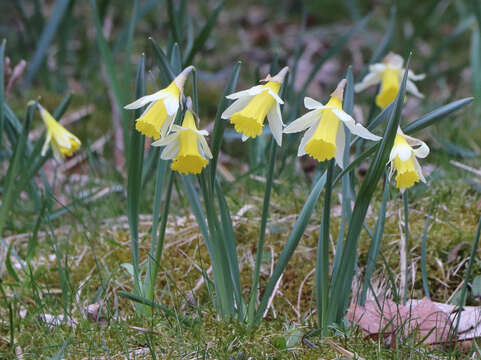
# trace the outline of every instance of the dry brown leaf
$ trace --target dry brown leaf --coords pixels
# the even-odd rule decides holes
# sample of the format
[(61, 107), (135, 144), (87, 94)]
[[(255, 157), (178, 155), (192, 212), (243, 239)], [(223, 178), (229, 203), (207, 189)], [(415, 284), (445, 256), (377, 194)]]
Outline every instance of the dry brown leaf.
[(395, 334), (402, 337), (414, 335), (425, 344), (443, 343), (449, 340), (451, 325), (451, 321), (449, 315), (429, 299), (425, 298), (416, 303), (412, 303), (408, 306), (397, 304), (391, 300), (387, 299), (378, 305), (376, 301), (369, 299), (363, 307), (356, 304), (352, 304), (347, 316), (349, 321), (357, 323), (364, 332), (369, 336), (382, 336), (388, 339), (393, 339)]

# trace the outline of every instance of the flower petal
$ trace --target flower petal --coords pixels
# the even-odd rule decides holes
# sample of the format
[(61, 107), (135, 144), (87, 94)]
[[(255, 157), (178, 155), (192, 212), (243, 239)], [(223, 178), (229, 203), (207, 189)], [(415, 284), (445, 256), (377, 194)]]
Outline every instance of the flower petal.
[(228, 119), (235, 113), (240, 111), (250, 102), (253, 97), (254, 96), (246, 96), (241, 98), (240, 98), (235, 101), (225, 110), (224, 111), (221, 116), (222, 119)]
[(424, 98), (424, 94), (420, 93), (413, 81), (409, 80), (407, 80), (406, 85), (406, 91), (419, 98)]
[(344, 167), (344, 160), (345, 138), (345, 134), (344, 125), (340, 125), (337, 133), (336, 140), (336, 147), (335, 158), (336, 162), (341, 169), (345, 168)]
[(47, 131), (46, 138), (44, 144), (43, 144), (41, 152), (41, 156), (45, 156), (47, 152), (49, 144), (50, 144), (52, 136), (50, 131)]
[(305, 147), (307, 143), (312, 137), (314, 134), (316, 130), (317, 126), (312, 126), (314, 127), (309, 128), (304, 134), (301, 140), (298, 150), (298, 156), (302, 156), (306, 154)]
[(165, 160), (169, 160), (172, 159), (176, 157), (179, 151), (180, 145), (178, 140), (169, 143), (164, 149), (161, 154), (161, 159)]
[(146, 105), (147, 104), (158, 100), (166, 97), (170, 94), (162, 90), (159, 91), (153, 94), (144, 96), (125, 106), (124, 105), (124, 109), (136, 109)]
[(377, 141), (381, 139), (381, 137), (374, 135), (361, 124), (360, 123), (356, 123), (354, 119), (349, 115), (343, 111), (339, 109), (332, 109), (331, 111), (345, 124), (352, 134), (356, 135), (368, 140)]
[(408, 79), (415, 81), (423, 80), (424, 79), (426, 75), (424, 74), (415, 74), (410, 70), (408, 70)]
[(175, 114), (172, 116), (168, 116), (164, 122), (161, 128), (161, 136), (163, 137), (168, 135), (171, 131), (172, 126), (175, 119)]
[(324, 105), (316, 100), (313, 99), (309, 97), (305, 97), (304, 100), (304, 105), (306, 109), (313, 110), (320, 109), (324, 108)]
[(370, 72), (364, 77), (360, 83), (355, 84), (354, 88), (355, 92), (359, 92), (371, 86), (381, 82), (381, 76), (382, 70), (384, 70), (385, 66), (383, 64), (383, 68), (384, 69), (380, 70), (375, 69), (372, 65), (370, 68)]
[(404, 134), (403, 135), (410, 146), (420, 146), (414, 149), (413, 147), (413, 151), (416, 157), (420, 158), (424, 158), (428, 156), (430, 152), (430, 150), (426, 143), (419, 139), (414, 138)]
[(168, 115), (171, 116), (175, 115), (179, 107), (179, 98), (172, 96), (168, 96), (163, 99), (164, 105), (166, 109)]
[(322, 114), (322, 110), (314, 110), (305, 114), (299, 118), (290, 123), (283, 131), (285, 133), (295, 133), (303, 131), (317, 124), (320, 119)]
[(231, 94), (226, 96), (227, 99), (231, 99), (232, 100), (241, 98), (247, 96), (254, 96), (260, 93), (266, 89), (265, 87), (261, 85), (257, 85), (249, 89), (237, 92)]
[(414, 165), (416, 172), (417, 172), (420, 179), (423, 183), (426, 183), (426, 180), (422, 172), (422, 169), (417, 159), (415, 158), (413, 158)]
[(164, 137), (163, 137), (158, 140), (151, 143), (151, 146), (165, 146), (176, 140), (179, 135), (179, 133), (177, 132)]
[(278, 103), (273, 106), (272, 106), (267, 115), (268, 123), (274, 138), (279, 146), (281, 146), (282, 142), (282, 133), (283, 123), (279, 103)]
[(272, 89), (268, 88), (268, 92), (274, 99), (278, 104), (284, 104), (284, 101), (279, 97), (277, 93), (275, 93)]
[(397, 154), (400, 160), (404, 162), (410, 159), (413, 153), (413, 149), (409, 146), (404, 145), (398, 145), (398, 147)]
[(244, 142), (248, 140), (250, 138), (248, 136), (244, 135), (242, 135), (241, 140), (242, 138), (242, 142)]
[(200, 145), (201, 148), (207, 158), (212, 159), (213, 157), (213, 156), (205, 138), (203, 137), (205, 136), (198, 136), (199, 141)]

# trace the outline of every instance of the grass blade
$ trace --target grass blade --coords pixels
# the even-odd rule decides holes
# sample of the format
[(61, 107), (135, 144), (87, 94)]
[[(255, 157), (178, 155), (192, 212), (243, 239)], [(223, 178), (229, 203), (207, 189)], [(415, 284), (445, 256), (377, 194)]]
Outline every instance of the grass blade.
[(2, 194), (2, 205), (0, 209), (0, 237), (2, 232), (10, 211), (15, 201), (16, 188), (15, 188), (18, 181), (17, 177), (21, 174), (19, 171), (22, 165), (21, 163), (24, 159), (28, 137), (35, 110), (36, 103), (34, 101), (28, 105), (25, 122), (20, 136), (16, 144), (14, 152), (10, 161), (9, 162), (9, 166), (7, 171), (4, 190)]
[(431, 207), (427, 216), (426, 217), (426, 222), (423, 234), (421, 249), (421, 269), (422, 279), (425, 296), (429, 299), (430, 297), (428, 278), (427, 274), (427, 270), (426, 255), (427, 257), (426, 249), (427, 235), (430, 223), (430, 219), (432, 210), (432, 207)]

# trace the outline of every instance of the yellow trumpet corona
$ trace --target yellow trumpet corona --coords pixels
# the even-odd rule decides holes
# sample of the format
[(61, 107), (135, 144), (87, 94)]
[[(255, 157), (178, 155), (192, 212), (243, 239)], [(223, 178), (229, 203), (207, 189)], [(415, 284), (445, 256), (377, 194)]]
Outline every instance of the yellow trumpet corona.
[(269, 75), (261, 81), (266, 81), (266, 84), (255, 86), (249, 89), (231, 94), (226, 97), (235, 101), (222, 114), (222, 119), (229, 119), (234, 126), (235, 130), (241, 134), (244, 141), (251, 137), (254, 138), (261, 135), (265, 119), (267, 117), (270, 129), (275, 140), (281, 147), (282, 139), (282, 130), (283, 124), (280, 110), (280, 106), (283, 102), (278, 95), (281, 86), (288, 71), (288, 67), (284, 67), (278, 74), (273, 77)]
[[(394, 101), (399, 90), (401, 81), (404, 75), (403, 65), (404, 61), (401, 56), (390, 52), (384, 59), (382, 63), (377, 63), (369, 66), (369, 73), (363, 78), (361, 82), (355, 85), (355, 91), (359, 92), (373, 85), (380, 84), (380, 90), (376, 98), (376, 104), (381, 108), (385, 108)], [(421, 74), (417, 75), (410, 71), (408, 71), (406, 90), (409, 93), (419, 98), (425, 97), (419, 91), (414, 83), (416, 81), (424, 79), (425, 75)]]
[(296, 133), (306, 130), (301, 140), (298, 151), (298, 156), (308, 155), (320, 162), (334, 158), (339, 167), (343, 168), (343, 160), (345, 145), (345, 135), (344, 124), (352, 134), (370, 140), (377, 141), (381, 138), (370, 132), (360, 124), (356, 122), (351, 116), (343, 111), (342, 106), (343, 93), (346, 82), (344, 78), (339, 83), (335, 91), (331, 94), (331, 98), (325, 105), (307, 96), (304, 100), (304, 105), (310, 111), (304, 115), (290, 123), (284, 130), (285, 133)]
[(46, 127), (46, 139), (42, 148), (41, 155), (45, 156), (49, 144), (51, 145), (54, 155), (58, 159), (60, 159), (71, 155), (80, 148), (81, 144), (80, 140), (56, 121), (54, 117), (45, 109), (38, 104), (40, 113)]
[[(406, 135), (399, 128), (396, 135), (390, 156), (391, 168), (390, 176), (392, 176), (393, 171), (396, 171), (396, 187), (403, 191), (421, 181), (426, 183), (426, 181), (422, 173), (422, 170), (417, 158), (425, 158), (429, 153), (429, 148), (425, 143), (418, 139), (413, 138)], [(415, 148), (412, 146), (418, 146)]]
[(205, 138), (208, 134), (206, 130), (198, 130), (194, 115), (191, 110), (187, 110), (183, 119), (182, 126), (173, 125), (172, 129), (173, 133), (151, 144), (154, 146), (166, 146), (161, 154), (161, 158), (165, 160), (172, 159), (171, 169), (183, 174), (199, 174), (208, 163), (208, 159), (212, 158), (211, 152)]
[(179, 152), (172, 162), (171, 168), (175, 171), (186, 174), (192, 173), (193, 174), (199, 174), (208, 163), (208, 160), (200, 154), (197, 130), (194, 117), (191, 111), (186, 111), (182, 126), (186, 130), (179, 132)]

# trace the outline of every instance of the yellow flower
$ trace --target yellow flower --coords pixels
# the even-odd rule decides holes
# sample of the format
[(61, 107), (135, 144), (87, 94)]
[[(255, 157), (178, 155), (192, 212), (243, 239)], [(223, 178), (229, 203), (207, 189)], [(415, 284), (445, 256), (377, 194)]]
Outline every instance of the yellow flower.
[(284, 133), (295, 133), (307, 130), (302, 139), (298, 151), (298, 156), (308, 155), (320, 162), (331, 159), (335, 157), (337, 163), (342, 169), (343, 165), (343, 157), (345, 145), (345, 136), (343, 123), (353, 134), (369, 140), (377, 141), (381, 138), (370, 132), (359, 123), (356, 123), (354, 119), (342, 110), (342, 102), (344, 89), (346, 82), (344, 78), (332, 94), (330, 99), (326, 105), (308, 97), (304, 98), (304, 104), (307, 109), (312, 110), (301, 117), (295, 120), (284, 129)]
[(267, 84), (255, 86), (249, 89), (228, 95), (227, 99), (237, 100), (227, 108), (223, 113), (221, 117), (224, 119), (229, 119), (234, 126), (236, 131), (242, 134), (242, 140), (245, 141), (250, 137), (255, 138), (261, 134), (266, 116), (273, 136), (280, 147), (282, 140), (282, 131), (283, 123), (279, 105), (284, 103), (277, 95), (288, 71), (288, 67), (284, 67), (276, 76), (272, 77), (269, 74), (263, 81)]
[(212, 158), (211, 152), (205, 138), (209, 133), (204, 130), (198, 130), (195, 121), (194, 114), (189, 110), (187, 110), (183, 120), (182, 126), (174, 125), (172, 127), (173, 133), (153, 143), (152, 146), (166, 146), (161, 154), (161, 158), (165, 160), (173, 159), (171, 169), (180, 173), (186, 174), (199, 174), (208, 163), (208, 159)]
[[(377, 63), (369, 66), (369, 72), (360, 83), (355, 85), (355, 91), (359, 92), (372, 85), (380, 83), (381, 85), (379, 93), (376, 97), (376, 104), (381, 108), (385, 108), (395, 100), (404, 74), (403, 64), (404, 60), (401, 56), (390, 52), (384, 59), (383, 63)], [(425, 76), (424, 74), (416, 75), (409, 70), (406, 87), (406, 91), (419, 98), (423, 98), (424, 97), (419, 91), (413, 81), (423, 80)]]
[(124, 107), (126, 109), (136, 109), (149, 104), (147, 108), (143, 113), (136, 121), (136, 129), (145, 136), (150, 137), (154, 139), (158, 139), (168, 134), (175, 118), (178, 110), (185, 81), (190, 72), (196, 68), (189, 66), (180, 73), (172, 82), (169, 86), (153, 94), (144, 96), (129, 104)]
[(78, 150), (81, 144), (80, 140), (56, 121), (50, 113), (40, 105), (38, 107), (42, 118), (46, 127), (46, 138), (41, 151), (41, 155), (45, 156), (48, 149), (50, 143), (55, 157), (58, 161), (66, 156), (71, 156), (74, 152)]
[[(389, 161), (391, 164), (390, 178), (395, 169), (396, 171), (396, 187), (403, 191), (412, 186), (419, 181), (426, 182), (417, 158), (424, 158), (428, 156), (430, 149), (423, 141), (407, 136), (398, 128), (393, 147), (391, 151)], [(417, 148), (413, 148), (413, 146), (418, 146)]]

